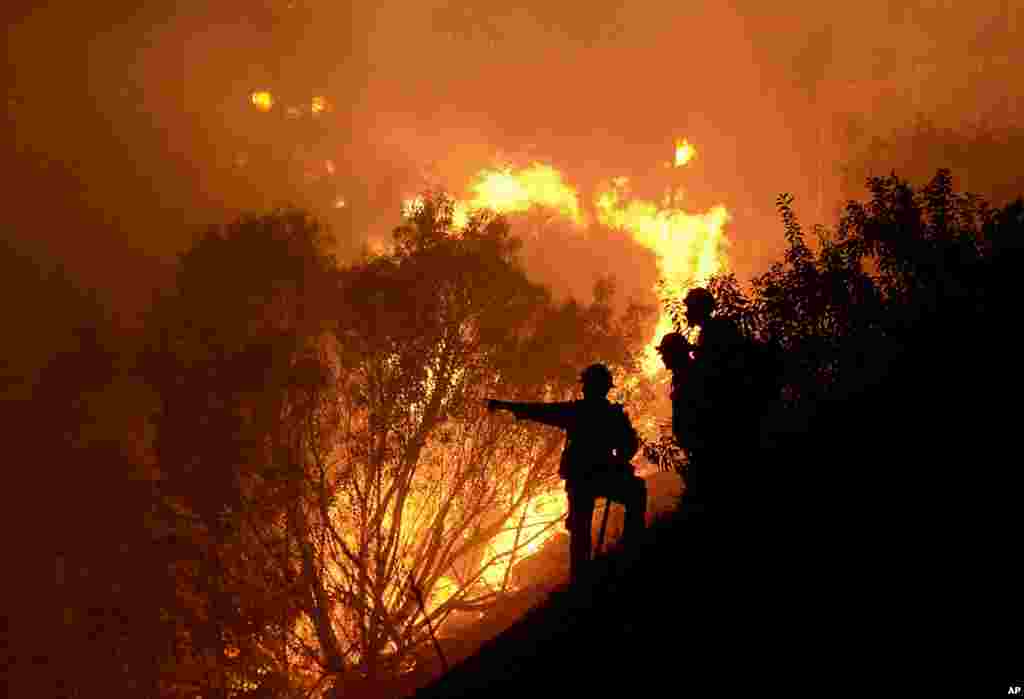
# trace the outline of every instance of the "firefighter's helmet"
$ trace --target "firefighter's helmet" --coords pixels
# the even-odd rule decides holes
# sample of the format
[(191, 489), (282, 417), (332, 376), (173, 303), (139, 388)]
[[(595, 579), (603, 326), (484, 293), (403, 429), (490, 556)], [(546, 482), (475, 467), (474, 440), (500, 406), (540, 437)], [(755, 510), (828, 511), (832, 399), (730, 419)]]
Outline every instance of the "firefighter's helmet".
[(581, 374), (580, 381), (585, 385), (590, 385), (599, 386), (602, 388), (609, 389), (614, 386), (611, 372), (604, 364), (596, 363), (585, 368)]
[(684, 299), (684, 303), (688, 308), (701, 309), (705, 309), (709, 313), (714, 310), (716, 303), (713, 295), (706, 288), (700, 287), (695, 287), (688, 292)]

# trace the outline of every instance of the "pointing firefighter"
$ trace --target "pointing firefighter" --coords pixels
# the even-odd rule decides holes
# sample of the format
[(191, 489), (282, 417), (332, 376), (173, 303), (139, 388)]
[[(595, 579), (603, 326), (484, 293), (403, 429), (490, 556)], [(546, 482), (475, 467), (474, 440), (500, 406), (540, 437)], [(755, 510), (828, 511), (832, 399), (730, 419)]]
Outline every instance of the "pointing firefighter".
[(517, 418), (562, 428), (567, 431), (567, 441), (562, 453), (559, 474), (565, 481), (569, 504), (567, 527), (570, 534), (570, 581), (577, 584), (591, 555), (591, 526), (596, 497), (604, 497), (622, 504), (627, 508), (622, 542), (627, 545), (636, 540), (644, 528), (647, 493), (644, 481), (635, 476), (630, 462), (639, 449), (640, 441), (622, 405), (610, 402), (606, 397), (613, 385), (611, 372), (602, 364), (592, 364), (581, 373), (583, 399), (573, 401), (546, 403), (487, 400), (488, 411), (508, 410)]

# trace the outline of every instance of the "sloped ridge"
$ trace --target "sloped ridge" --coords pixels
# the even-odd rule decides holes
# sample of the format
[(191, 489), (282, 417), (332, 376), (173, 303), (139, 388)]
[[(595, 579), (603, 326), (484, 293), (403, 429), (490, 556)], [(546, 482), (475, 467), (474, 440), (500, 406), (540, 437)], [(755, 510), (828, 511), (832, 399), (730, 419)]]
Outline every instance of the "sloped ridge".
[[(579, 590), (559, 590), (445, 675), (413, 696), (417, 698), (471, 696), (500, 690), (501, 694), (518, 693), (544, 697), (568, 689), (580, 691), (587, 687), (597, 690), (611, 681), (619, 682), (626, 665), (659, 655), (677, 645), (671, 628), (683, 618), (671, 602), (680, 570), (672, 560), (663, 560), (659, 554), (674, 552), (682, 537), (686, 536), (685, 525), (700, 526), (699, 521), (686, 522), (679, 514), (651, 526), (642, 545), (632, 552), (617, 550), (595, 561), (591, 578)], [(661, 632), (667, 626), (668, 636)], [(614, 676), (607, 675), (614, 668)]]

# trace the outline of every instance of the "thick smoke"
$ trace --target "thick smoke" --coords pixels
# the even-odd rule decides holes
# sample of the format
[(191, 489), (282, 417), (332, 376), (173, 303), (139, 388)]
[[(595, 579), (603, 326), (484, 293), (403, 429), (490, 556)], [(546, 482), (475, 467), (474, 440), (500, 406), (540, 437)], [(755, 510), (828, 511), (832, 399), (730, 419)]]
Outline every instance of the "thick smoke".
[[(873, 135), (886, 135), (921, 112), (950, 127), (984, 118), (1011, 121), (1020, 113), (1022, 85), (1012, 74), (1022, 55), (1015, 37), (1022, 11), (1008, 0), (963, 3), (867, 1), (850, 6), (804, 1), (775, 8), (762, 2), (706, 3), (559, 3), (388, 2), (350, 4), (320, 0), (265, 0), (261, 3), (127, 3), (23, 9), (8, 22), (7, 163), (12, 172), (7, 234), (20, 248), (62, 260), (88, 281), (106, 286), (116, 270), (142, 270), (147, 259), (168, 260), (187, 246), (197, 226), (286, 201), (314, 207), (332, 222), (346, 255), (371, 235), (385, 235), (398, 220), (400, 200), (432, 178), (462, 184), (502, 152), (553, 162), (586, 192), (600, 180), (619, 175), (645, 177), (671, 156), (672, 139), (684, 135), (699, 148), (700, 162), (682, 183), (696, 211), (721, 202), (732, 212), (730, 257), (741, 278), (757, 272), (780, 251), (781, 235), (772, 205), (779, 191), (792, 191), (805, 222), (828, 221), (840, 194), (839, 165)], [(271, 89), (284, 103), (324, 95), (333, 109), (317, 120), (276, 118), (253, 111), (247, 96), (255, 89)], [(615, 271), (628, 288), (650, 288), (652, 264), (624, 265), (620, 254)], [(589, 260), (595, 274), (611, 264), (596, 250)], [(327, 159), (335, 171), (327, 177), (314, 165)], [(134, 283), (144, 286), (157, 277), (140, 271)]]

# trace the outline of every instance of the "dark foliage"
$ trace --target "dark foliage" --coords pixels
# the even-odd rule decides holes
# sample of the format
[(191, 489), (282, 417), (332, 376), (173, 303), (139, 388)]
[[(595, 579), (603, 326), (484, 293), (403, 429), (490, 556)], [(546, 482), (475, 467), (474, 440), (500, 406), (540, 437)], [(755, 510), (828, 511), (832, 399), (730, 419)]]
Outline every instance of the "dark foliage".
[(739, 480), (751, 500), (761, 503), (790, 503), (792, 516), (816, 516), (847, 527), (856, 508), (869, 506), (875, 514), (862, 533), (885, 529), (886, 522), (910, 520), (918, 509), (971, 496), (998, 500), (1020, 476), (999, 454), (1012, 432), (1009, 415), (998, 406), (1021, 390), (1020, 371), (1006, 330), (1014, 325), (1014, 303), (1019, 292), (1014, 281), (1024, 239), (1024, 203), (1019, 200), (995, 210), (978, 197), (954, 192), (950, 171), (940, 170), (928, 184), (916, 190), (894, 176), (869, 179), (867, 202), (850, 201), (834, 232), (818, 228), (816, 246), (808, 245), (785, 194), (778, 202), (788, 244), (785, 258), (753, 281), (747, 294), (732, 277), (723, 277), (711, 283), (725, 315), (733, 316), (753, 336), (773, 342), (783, 349), (781, 393), (762, 423), (762, 456)]
[(886, 376), (888, 363), (912, 349), (921, 349), (920, 332), (948, 323), (948, 337), (939, 349), (944, 349), (969, 315), (995, 310), (997, 281), (990, 274), (1017, 245), (1020, 202), (993, 210), (980, 197), (954, 193), (950, 171), (940, 170), (931, 182), (917, 191), (894, 176), (871, 178), (867, 184), (872, 197), (866, 202), (850, 201), (835, 231), (816, 228), (816, 246), (809, 245), (795, 216), (790, 195), (781, 195), (777, 203), (788, 246), (783, 260), (753, 280), (747, 294), (733, 276), (715, 278), (710, 286), (719, 302), (719, 314), (735, 319), (750, 337), (777, 344), (785, 353), (784, 399), (794, 406), (865, 386)]

